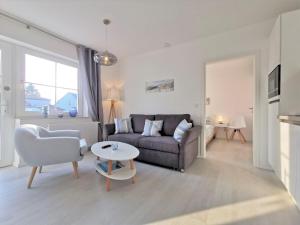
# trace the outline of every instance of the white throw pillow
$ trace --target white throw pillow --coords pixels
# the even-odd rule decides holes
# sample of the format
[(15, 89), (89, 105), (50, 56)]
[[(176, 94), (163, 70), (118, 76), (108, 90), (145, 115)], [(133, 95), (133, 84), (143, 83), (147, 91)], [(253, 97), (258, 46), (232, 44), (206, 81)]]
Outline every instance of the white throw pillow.
[(114, 119), (115, 127), (115, 134), (126, 133), (133, 133), (132, 125), (131, 120), (130, 118), (120, 119), (122, 118), (116, 118)]
[(181, 142), (184, 135), (186, 131), (187, 131), (192, 127), (192, 123), (188, 123), (185, 119), (181, 121), (176, 128), (174, 133), (173, 137), (176, 141)]
[(142, 134), (144, 136), (161, 136), (161, 134), (159, 133), (162, 129), (163, 124), (163, 120), (153, 121), (146, 119), (145, 121), (144, 130)]

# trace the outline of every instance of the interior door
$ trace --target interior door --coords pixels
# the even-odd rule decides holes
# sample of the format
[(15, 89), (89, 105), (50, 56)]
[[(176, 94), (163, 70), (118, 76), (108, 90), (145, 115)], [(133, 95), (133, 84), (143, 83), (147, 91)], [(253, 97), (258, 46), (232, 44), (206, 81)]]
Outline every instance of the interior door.
[(11, 83), (12, 79), (11, 72), (11, 47), (8, 43), (0, 42), (0, 167), (8, 166), (8, 165), (12, 164), (14, 151), (13, 148), (13, 127), (14, 121), (12, 112), (11, 97), (12, 99)]

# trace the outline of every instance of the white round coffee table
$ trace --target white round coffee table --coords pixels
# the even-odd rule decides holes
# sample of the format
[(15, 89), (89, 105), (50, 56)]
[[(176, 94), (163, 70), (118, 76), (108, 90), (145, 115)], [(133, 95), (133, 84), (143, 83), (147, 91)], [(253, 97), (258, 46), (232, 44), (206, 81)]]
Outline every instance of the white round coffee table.
[[(133, 159), (139, 155), (139, 150), (135, 147), (126, 143), (110, 141), (105, 141), (103, 142), (99, 142), (92, 145), (91, 150), (93, 154), (97, 156), (96, 166), (96, 170), (102, 175), (106, 177), (106, 190), (109, 191), (110, 189), (110, 179), (119, 180), (124, 180), (133, 178), (131, 179), (134, 184), (135, 173), (136, 175), (136, 170)], [(124, 166), (124, 167), (112, 170), (113, 161), (120, 161)], [(114, 144), (118, 144), (118, 149), (113, 151), (112, 147), (105, 148), (101, 148), (106, 145), (112, 145)], [(107, 162), (107, 172), (102, 169), (99, 163)]]

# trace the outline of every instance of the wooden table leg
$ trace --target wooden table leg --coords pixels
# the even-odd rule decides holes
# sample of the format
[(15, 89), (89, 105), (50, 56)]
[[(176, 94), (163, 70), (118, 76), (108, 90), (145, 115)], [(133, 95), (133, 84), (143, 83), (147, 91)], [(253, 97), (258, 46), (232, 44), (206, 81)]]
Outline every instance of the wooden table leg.
[(246, 140), (240, 129), (238, 129), (238, 133), (240, 137), (241, 141), (243, 144), (246, 143)]
[(229, 140), (228, 137), (228, 128), (226, 127), (224, 127), (224, 130), (226, 137), (227, 142)]
[[(109, 160), (108, 163), (108, 175), (111, 175), (112, 171), (112, 160)], [(107, 177), (106, 180), (106, 189), (109, 193), (110, 189), (110, 178)]]
[[(135, 169), (135, 167), (134, 160), (130, 160), (129, 162), (130, 164), (130, 168), (131, 170)], [(135, 181), (135, 176), (133, 176), (132, 178), (132, 182), (134, 185)]]
[(230, 137), (231, 140), (233, 140), (236, 132), (236, 130), (235, 128), (232, 132), (231, 136)]

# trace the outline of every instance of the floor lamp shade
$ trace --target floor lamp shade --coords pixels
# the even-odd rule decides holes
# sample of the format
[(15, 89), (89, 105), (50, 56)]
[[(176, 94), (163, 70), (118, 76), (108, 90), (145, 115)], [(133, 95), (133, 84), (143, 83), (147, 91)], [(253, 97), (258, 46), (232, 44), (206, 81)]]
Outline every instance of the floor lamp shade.
[(108, 122), (113, 122), (113, 121), (116, 116), (115, 102), (120, 100), (120, 96), (119, 91), (117, 88), (113, 87), (108, 89), (107, 94), (106, 100), (111, 102), (109, 114)]

